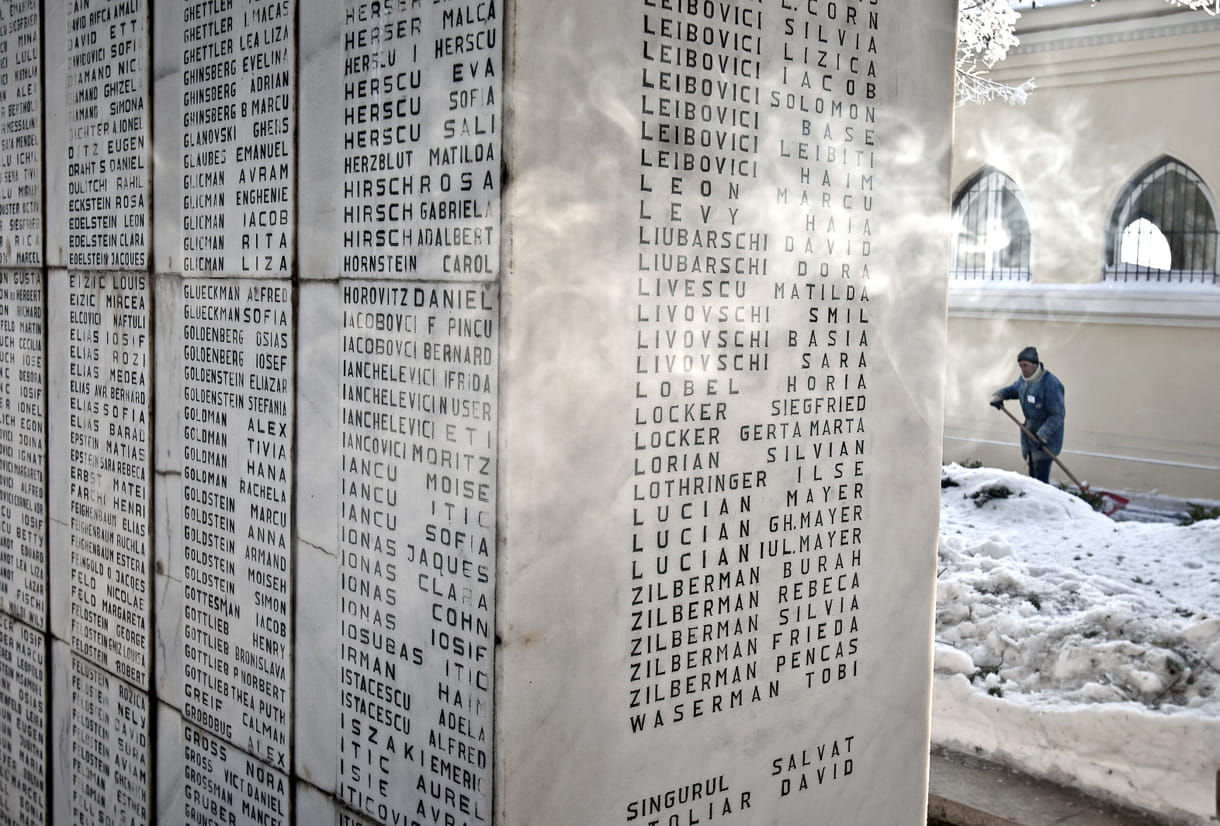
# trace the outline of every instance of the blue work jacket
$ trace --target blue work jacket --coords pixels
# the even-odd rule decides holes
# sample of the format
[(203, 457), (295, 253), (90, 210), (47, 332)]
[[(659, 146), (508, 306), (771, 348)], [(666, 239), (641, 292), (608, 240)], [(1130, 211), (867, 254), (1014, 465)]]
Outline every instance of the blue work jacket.
[[(1028, 381), (1021, 376), (1012, 384), (995, 392), (1003, 398), (1019, 400), (1025, 419), (1025, 426), (1042, 440), (1053, 455), (1058, 455), (1062, 448), (1064, 432), (1065, 406), (1065, 391), (1061, 382), (1043, 367), (1043, 375), (1036, 381)], [(1038, 448), (1027, 434), (1021, 432), (1021, 454), (1028, 458)]]

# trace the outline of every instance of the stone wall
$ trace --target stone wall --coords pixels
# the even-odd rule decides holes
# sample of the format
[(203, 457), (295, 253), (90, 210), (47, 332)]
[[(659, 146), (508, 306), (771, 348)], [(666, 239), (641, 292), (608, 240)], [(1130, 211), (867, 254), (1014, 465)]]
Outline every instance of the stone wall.
[(953, 3), (644, 0), (634, 3), (216, 0), (150, 5), (144, 0), (74, 0), (45, 7), (21, 0), (3, 8), (0, 234), (0, 595), (3, 607), (2, 781), (10, 823), (594, 824), (923, 822), (925, 788), (944, 323), (943, 239), (951, 97)]

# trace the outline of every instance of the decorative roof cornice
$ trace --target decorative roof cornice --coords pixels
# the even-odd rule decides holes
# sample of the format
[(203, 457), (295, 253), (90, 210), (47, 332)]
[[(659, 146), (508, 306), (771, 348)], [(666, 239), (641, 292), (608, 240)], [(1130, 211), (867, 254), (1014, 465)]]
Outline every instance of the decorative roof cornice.
[(1010, 56), (1033, 54), (1060, 50), (1102, 46), (1167, 37), (1174, 37), (1220, 31), (1220, 17), (1214, 17), (1195, 12), (1179, 12), (1171, 15), (1071, 26), (1020, 33), (1020, 44), (1009, 51)]
[(948, 294), (949, 317), (1017, 319), (1074, 323), (1084, 322), (1122, 325), (1220, 328), (1220, 287), (1213, 285), (1160, 285), (1137, 282), (1097, 282), (1085, 284), (1049, 284), (1033, 282), (956, 283), (950, 278)]

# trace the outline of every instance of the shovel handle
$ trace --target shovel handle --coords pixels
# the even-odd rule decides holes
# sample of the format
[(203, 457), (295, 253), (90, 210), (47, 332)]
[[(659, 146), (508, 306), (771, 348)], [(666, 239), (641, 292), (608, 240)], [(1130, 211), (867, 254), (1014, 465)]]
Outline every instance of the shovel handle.
[(1060, 460), (1056, 454), (1051, 454), (1043, 442), (1038, 436), (1028, 429), (1024, 423), (1020, 421), (1006, 408), (1005, 409), (1002, 400), (998, 409), (1005, 413), (1015, 424), (1050, 456), (1055, 463), (1059, 466), (1072, 482), (1076, 484), (1077, 488), (1083, 492), (1088, 490), (1087, 486), (1081, 483), (1068, 469)]

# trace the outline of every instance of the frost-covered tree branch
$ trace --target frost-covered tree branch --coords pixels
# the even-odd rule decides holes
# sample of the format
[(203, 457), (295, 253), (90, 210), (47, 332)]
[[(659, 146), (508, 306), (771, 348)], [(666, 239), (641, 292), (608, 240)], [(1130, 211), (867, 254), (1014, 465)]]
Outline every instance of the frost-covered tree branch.
[(1204, 11), (1213, 16), (1220, 15), (1220, 0), (1166, 0), (1175, 5), (1184, 6), (1191, 9)]
[[(1029, 94), (1035, 87), (1035, 81), (1031, 78), (1016, 86), (1012, 86), (992, 80), (988, 75), (991, 68), (1004, 59), (1009, 49), (1019, 42), (1014, 30), (1019, 15), (1006, 0), (960, 0), (959, 7), (956, 70), (956, 95), (958, 104), (987, 102), (996, 98), (1014, 104), (1024, 103)], [(1205, 12), (1211, 15), (1220, 15), (1220, 0), (1165, 0), (1170, 4)], [(1094, 4), (1102, 0), (1091, 0)]]
[(1000, 99), (1012, 103), (1023, 103), (1035, 85), (1031, 78), (1018, 86), (1009, 86), (988, 78), (989, 69), (1005, 57), (1009, 49), (1019, 42), (1014, 30), (1019, 13), (1012, 9), (1006, 0), (961, 0), (959, 6), (956, 67), (957, 103), (981, 103), (994, 99)]
[(1035, 81), (1032, 77), (1015, 87), (990, 79), (986, 71), (973, 65), (964, 66), (959, 63), (957, 70), (957, 105), (965, 103), (980, 103), (995, 99), (999, 99), (1014, 104), (1024, 103), (1031, 91), (1036, 87)]

